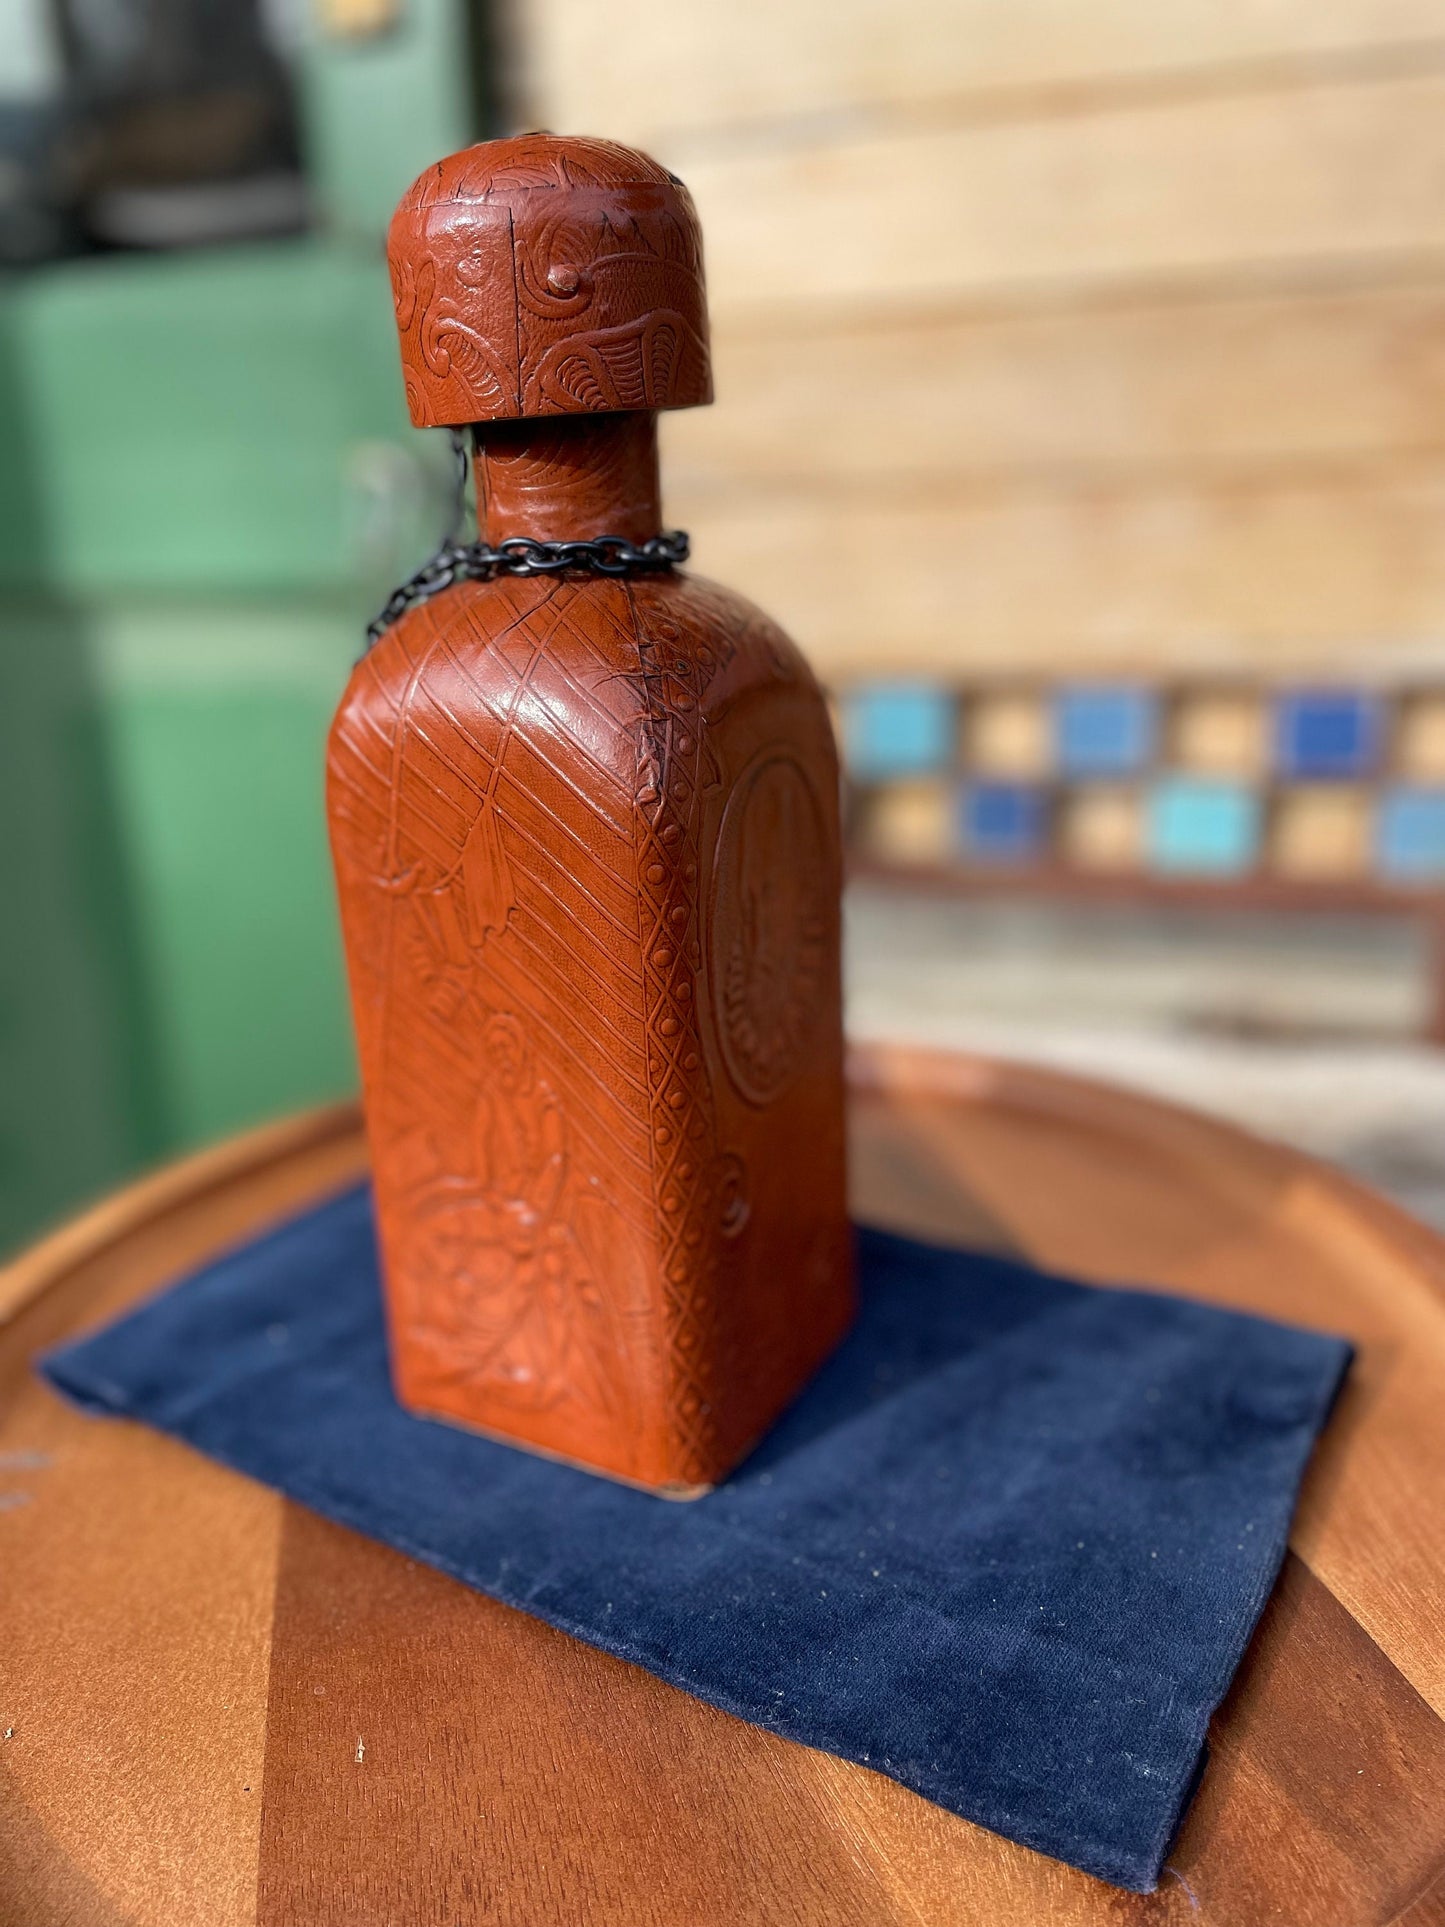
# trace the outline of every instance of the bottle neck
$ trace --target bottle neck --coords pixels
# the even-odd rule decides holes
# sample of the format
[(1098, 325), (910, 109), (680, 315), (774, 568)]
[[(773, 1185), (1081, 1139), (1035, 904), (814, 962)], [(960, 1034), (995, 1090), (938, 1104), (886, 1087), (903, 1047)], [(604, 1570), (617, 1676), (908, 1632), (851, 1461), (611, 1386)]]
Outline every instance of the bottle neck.
[(611, 534), (639, 544), (661, 532), (661, 510), (655, 411), (640, 411), (485, 423), (474, 429), (474, 465), (480, 537), (491, 546), (518, 535), (544, 541), (593, 539)]

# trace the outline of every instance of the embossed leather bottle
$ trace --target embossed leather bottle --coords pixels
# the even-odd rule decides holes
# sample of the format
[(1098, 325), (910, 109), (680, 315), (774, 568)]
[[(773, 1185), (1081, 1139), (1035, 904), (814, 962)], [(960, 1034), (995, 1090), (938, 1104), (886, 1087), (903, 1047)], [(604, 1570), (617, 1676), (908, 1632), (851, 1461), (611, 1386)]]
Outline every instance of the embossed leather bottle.
[[(814, 680), (788, 638), (746, 601), (678, 570), (614, 577), (582, 572), (458, 583), (402, 615), (355, 670), (334, 723), (328, 759), (328, 803), (370, 1136), (395, 1380), (403, 1403), (676, 1495), (705, 1490), (747, 1451), (843, 1333), (854, 1305), (845, 1194), (836, 761), (827, 713)], [(648, 539), (660, 531), (655, 410), (711, 400), (699, 233), (686, 189), (647, 157), (611, 143), (534, 135), (476, 146), (431, 168), (400, 203), (388, 243), (409, 403), (416, 424), (471, 427), (483, 537)]]

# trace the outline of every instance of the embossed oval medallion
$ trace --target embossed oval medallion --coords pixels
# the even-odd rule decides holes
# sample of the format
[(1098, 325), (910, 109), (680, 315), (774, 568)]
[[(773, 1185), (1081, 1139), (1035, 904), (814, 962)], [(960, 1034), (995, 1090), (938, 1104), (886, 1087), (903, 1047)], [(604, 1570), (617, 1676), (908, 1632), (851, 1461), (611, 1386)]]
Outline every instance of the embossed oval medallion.
[(762, 751), (739, 781), (724, 813), (716, 856), (710, 948), (714, 1007), (722, 1052), (730, 1076), (744, 1097), (760, 1105), (783, 1092), (796, 1072), (817, 1014), (828, 927), (823, 823), (817, 800), (801, 765), (785, 750)]

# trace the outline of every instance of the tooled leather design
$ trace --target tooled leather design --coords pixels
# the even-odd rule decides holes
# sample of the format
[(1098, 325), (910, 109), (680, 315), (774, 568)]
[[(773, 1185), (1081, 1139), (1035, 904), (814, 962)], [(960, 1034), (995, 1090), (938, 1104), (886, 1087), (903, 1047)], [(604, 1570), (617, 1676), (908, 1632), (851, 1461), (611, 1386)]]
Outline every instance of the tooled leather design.
[[(707, 933), (707, 835), (740, 771), (724, 766), (714, 745), (716, 693), (735, 669), (771, 680), (787, 673), (769, 652), (777, 632), (731, 598), (698, 582), (585, 582), (468, 584), (407, 615), (359, 667), (331, 738), (330, 809), (366, 1089), (391, 1321), (405, 1399), (655, 1483), (706, 1484), (729, 1462), (759, 1405), (773, 1395), (783, 1360), (734, 1351), (722, 1307), (749, 1236), (754, 1186), (746, 1136), (722, 1142), (703, 1021), (709, 941), (734, 949), (728, 929)], [(749, 955), (768, 952), (767, 917), (747, 938)]]
[[(516, 617), (488, 647), (489, 666), (470, 662), (476, 636), (449, 611), (417, 610), (398, 627), (395, 645), (364, 660), (332, 734), (330, 806), (362, 1054), (393, 1323), (413, 1401), (430, 1410), (468, 1407), (477, 1423), (520, 1426), (543, 1443), (587, 1457), (609, 1444), (627, 1470), (643, 1474), (645, 1416), (636, 1400), (661, 1369), (648, 1262), (654, 1212), (646, 1124), (648, 1094), (640, 1026), (630, 1027), (606, 951), (629, 931), (632, 782), (589, 761), (590, 795), (574, 780), (565, 837), (519, 794), (558, 754), (546, 711), (581, 696), (610, 736), (630, 725), (635, 664), (630, 633), (585, 625), (599, 676), (586, 690), (553, 676), (549, 648), (571, 624), (576, 587), (502, 584), (493, 593)], [(579, 1007), (577, 980), (594, 958), (591, 993)], [(590, 948), (584, 937), (589, 918), (601, 928)]]
[(825, 836), (813, 787), (797, 759), (785, 749), (770, 746), (736, 780), (720, 830), (716, 860), (718, 914), (713, 919), (711, 977), (722, 1058), (735, 1086), (749, 1102), (763, 1106), (780, 1096), (796, 1075), (818, 1016), (827, 962), (828, 909), (825, 897)]
[(628, 591), (636, 622), (643, 707), (639, 739), (636, 808), (641, 947), (659, 1264), (671, 1335), (666, 1355), (668, 1418), (681, 1480), (701, 1484), (716, 1475), (720, 1400), (716, 1262), (718, 1231), (741, 1230), (735, 1201), (747, 1191), (742, 1159), (721, 1154), (701, 1032), (698, 991), (703, 979), (700, 833), (705, 794), (719, 790), (724, 779), (712, 753), (705, 704), (707, 684), (729, 663), (736, 646), (736, 622), (711, 620), (706, 592), (689, 595), (690, 632), (686, 637), (662, 599), (635, 585)]
[[(460, 582), (402, 615), (355, 672), (330, 739), (329, 810), (366, 1097), (395, 1369), (403, 1400), (652, 1485), (704, 1484), (722, 1475), (842, 1331), (852, 1304), (843, 1140), (836, 771), (820, 694), (787, 640), (747, 604), (681, 576), (606, 580)], [(539, 135), (479, 145), (429, 168), (399, 206), (387, 242), (412, 420), (479, 428), (479, 501), (485, 538), (647, 539), (659, 527), (653, 411), (711, 399), (699, 225), (685, 188), (649, 158), (611, 144)], [(777, 885), (777, 863), (815, 867), (829, 899), (819, 922), (806, 879)]]
[(418, 210), (445, 199), (468, 201), (522, 189), (539, 188), (573, 189), (579, 187), (610, 188), (644, 184), (664, 187), (675, 178), (649, 155), (610, 140), (571, 135), (562, 141), (547, 133), (527, 133), (501, 141), (479, 142), (425, 169), (400, 200), (401, 209)]
[(648, 158), (608, 142), (574, 142), (533, 135), (469, 148), (428, 170), (403, 199), (391, 224), (388, 249), (410, 411), (418, 427), (551, 414), (696, 405), (711, 398), (701, 243), (695, 211), (684, 187)]
[(509, 417), (519, 413), (518, 371), (515, 332), (507, 339), (507, 317), (512, 304), (513, 245), (510, 221), (504, 208), (450, 223), (445, 254), (435, 257), (393, 250), (388, 261), (401, 344), (403, 375), (409, 410), (418, 423)]
[(705, 359), (706, 351), (680, 313), (661, 310), (642, 321), (571, 337), (544, 353), (528, 390), (539, 401), (539, 412), (586, 410), (598, 412), (667, 407), (670, 396), (693, 379), (688, 364)]

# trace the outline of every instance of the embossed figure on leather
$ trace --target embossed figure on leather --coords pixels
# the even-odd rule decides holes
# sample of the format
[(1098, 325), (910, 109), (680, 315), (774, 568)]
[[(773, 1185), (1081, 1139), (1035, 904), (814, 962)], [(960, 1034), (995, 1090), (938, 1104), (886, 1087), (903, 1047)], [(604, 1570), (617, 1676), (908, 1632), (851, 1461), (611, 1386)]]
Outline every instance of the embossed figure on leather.
[[(396, 1385), (402, 1402), (673, 1494), (702, 1491), (738, 1461), (844, 1332), (854, 1304), (846, 1203), (839, 944), (840, 848), (835, 747), (820, 690), (788, 638), (745, 600), (675, 569), (617, 578), (580, 573), (458, 582), (400, 616), (353, 672), (330, 736), (328, 807), (366, 1100)], [(397, 209), (388, 246), (411, 412), (418, 425), (470, 426), (482, 537), (645, 541), (661, 530), (655, 410), (710, 400), (700, 239), (687, 191), (647, 157), (607, 142), (534, 135), (476, 146), (429, 169)]]
[(676, 408), (712, 400), (699, 227), (687, 189), (647, 156), (609, 142), (532, 135), (464, 150), (425, 172), (402, 199), (390, 228), (388, 251), (411, 417), (419, 427), (604, 410)]

